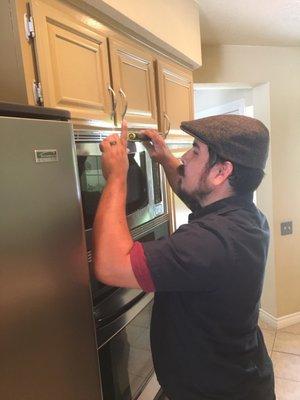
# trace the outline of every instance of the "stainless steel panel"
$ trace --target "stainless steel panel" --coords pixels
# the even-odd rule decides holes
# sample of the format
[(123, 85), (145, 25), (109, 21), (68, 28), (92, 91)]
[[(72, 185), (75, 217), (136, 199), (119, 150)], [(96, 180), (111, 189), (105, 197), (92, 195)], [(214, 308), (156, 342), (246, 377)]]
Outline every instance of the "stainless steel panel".
[[(101, 400), (100, 383), (92, 309), (86, 252), (80, 203), (80, 193), (75, 171), (76, 164), (71, 125), (67, 122), (60, 122), (0, 117), (0, 159), (1, 163), (0, 178), (1, 191), (0, 258), (0, 303), (1, 323), (0, 327), (1, 347), (0, 398), (7, 400)], [(35, 163), (35, 150), (54, 149), (58, 151), (58, 161)]]

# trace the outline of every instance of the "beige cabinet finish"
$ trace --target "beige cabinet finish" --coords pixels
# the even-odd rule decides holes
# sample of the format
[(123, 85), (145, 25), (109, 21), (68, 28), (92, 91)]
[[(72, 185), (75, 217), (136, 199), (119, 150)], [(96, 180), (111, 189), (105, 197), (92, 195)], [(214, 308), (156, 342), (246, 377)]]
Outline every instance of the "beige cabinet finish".
[(109, 48), (112, 72), (113, 86), (118, 99), (117, 106), (117, 120), (119, 125), (127, 105), (126, 119), (129, 125), (157, 128), (157, 119), (154, 75), (154, 58), (151, 52), (127, 41), (123, 41), (117, 38), (109, 38)]
[(157, 60), (157, 76), (159, 95), (158, 93), (159, 101), (160, 129), (164, 130), (168, 122), (167, 117), (169, 118), (171, 127), (171, 134), (181, 135), (184, 134), (180, 130), (180, 125), (181, 121), (186, 120), (193, 119), (193, 79), (191, 71), (174, 63), (163, 61), (165, 60)]
[[(165, 131), (168, 126), (167, 114), (171, 121), (171, 137), (181, 143), (187, 141), (187, 136), (179, 130), (180, 121), (193, 118), (192, 71), (168, 59), (154, 49), (139, 41), (104, 25), (100, 14), (90, 15), (91, 9), (86, 11), (72, 0), (3, 0), (0, 4), (0, 19), (5, 28), (0, 43), (1, 69), (0, 82), (1, 91), (0, 100), (11, 101), (27, 104), (42, 104), (47, 107), (62, 108), (69, 110), (75, 127), (113, 128), (115, 121), (119, 127), (126, 103), (128, 105), (126, 116), (130, 127), (155, 128)], [(33, 17), (34, 31), (30, 38), (26, 39), (24, 24), (24, 14), (29, 14)], [(37, 101), (34, 97), (34, 81), (41, 84), (43, 101)], [(117, 100), (117, 110), (113, 119), (113, 108)], [(114, 101), (112, 94), (114, 89), (116, 96)]]
[[(193, 103), (193, 79), (191, 71), (172, 62), (158, 59), (156, 66), (158, 89), (159, 119), (159, 129), (163, 131), (167, 128), (168, 123), (170, 123), (170, 132), (167, 138), (167, 142), (170, 146), (172, 152), (175, 157), (180, 158), (185, 151), (187, 151), (192, 144), (194, 138), (180, 130), (180, 123), (185, 120), (190, 120), (194, 118)], [(167, 184), (168, 205), (170, 212), (170, 232), (174, 232), (182, 223), (187, 222), (187, 218), (190, 211), (180, 199), (176, 196), (171, 187)]]
[(109, 91), (110, 81), (106, 37), (91, 28), (80, 23), (69, 15), (39, 0), (32, 0), (30, 4), (34, 19), (36, 32), (35, 43), (36, 56), (41, 84), (43, 89), (44, 105), (50, 107), (68, 109), (71, 113), (72, 119), (79, 122), (83, 120), (101, 120), (103, 124), (113, 125), (111, 95)]

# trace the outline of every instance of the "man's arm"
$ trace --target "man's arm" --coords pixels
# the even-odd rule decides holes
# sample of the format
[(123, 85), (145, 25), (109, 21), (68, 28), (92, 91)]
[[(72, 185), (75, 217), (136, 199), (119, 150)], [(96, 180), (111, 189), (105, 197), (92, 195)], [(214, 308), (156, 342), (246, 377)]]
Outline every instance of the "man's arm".
[(124, 123), (121, 139), (116, 135), (112, 135), (104, 140), (101, 144), (102, 158), (102, 168), (104, 176), (107, 182), (102, 194), (95, 217), (93, 228), (94, 273), (96, 278), (106, 284), (116, 286), (138, 288), (140, 287), (133, 272), (130, 259), (130, 252), (133, 246), (133, 241), (127, 224), (125, 207), (126, 203), (128, 162), (126, 141), (127, 129)]

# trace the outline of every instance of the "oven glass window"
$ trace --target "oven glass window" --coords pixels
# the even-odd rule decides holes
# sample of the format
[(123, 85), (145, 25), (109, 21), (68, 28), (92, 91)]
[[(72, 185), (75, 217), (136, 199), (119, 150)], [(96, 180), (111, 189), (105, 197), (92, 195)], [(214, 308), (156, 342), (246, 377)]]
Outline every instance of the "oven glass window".
[[(94, 156), (77, 156), (78, 162), (82, 200), (85, 228), (88, 229), (92, 228), (95, 214), (100, 197), (105, 185), (105, 181), (101, 166), (101, 156), (92, 155)], [(147, 173), (146, 168), (146, 156), (145, 151), (128, 155), (129, 165), (127, 180), (127, 188), (126, 213), (128, 215), (141, 208), (145, 207), (148, 203)]]
[(103, 396), (104, 400), (130, 400), (135, 399), (153, 373), (153, 366), (150, 345), (150, 323), (153, 301), (150, 302), (132, 321), (99, 350), (99, 358), (102, 384)]

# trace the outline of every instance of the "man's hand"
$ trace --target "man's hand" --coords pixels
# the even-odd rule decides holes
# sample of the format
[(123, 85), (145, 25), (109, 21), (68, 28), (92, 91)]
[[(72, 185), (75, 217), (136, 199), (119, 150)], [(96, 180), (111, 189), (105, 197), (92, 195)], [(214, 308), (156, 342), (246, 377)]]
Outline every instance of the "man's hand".
[(151, 143), (147, 141), (143, 142), (144, 145), (147, 149), (151, 158), (160, 163), (163, 165), (164, 163), (173, 158), (173, 156), (171, 152), (167, 146), (162, 136), (160, 136), (156, 130), (145, 130), (141, 132), (150, 138), (152, 143)]
[(116, 179), (121, 179), (126, 180), (127, 176), (128, 168), (127, 139), (127, 123), (124, 119), (122, 123), (121, 138), (116, 134), (111, 135), (104, 139), (100, 145), (100, 149), (102, 153), (102, 157), (101, 162), (103, 175), (106, 180), (110, 178)]
[(150, 138), (152, 143), (148, 142), (143, 142), (148, 151), (151, 158), (158, 162), (162, 165), (167, 177), (168, 181), (174, 192), (178, 194), (180, 188), (179, 186), (180, 176), (178, 173), (178, 168), (181, 164), (181, 161), (176, 158), (171, 152), (164, 140), (158, 133), (156, 130), (146, 130), (142, 132)]

